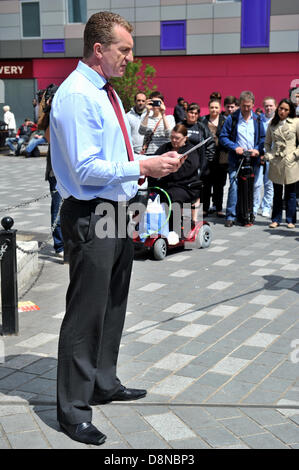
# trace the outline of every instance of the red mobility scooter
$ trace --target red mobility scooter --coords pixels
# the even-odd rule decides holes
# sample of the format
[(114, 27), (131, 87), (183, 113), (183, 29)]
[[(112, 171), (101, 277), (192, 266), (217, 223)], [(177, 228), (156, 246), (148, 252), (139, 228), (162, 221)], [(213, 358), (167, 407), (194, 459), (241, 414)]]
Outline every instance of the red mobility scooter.
[[(210, 246), (212, 239), (212, 231), (208, 222), (201, 220), (191, 225), (189, 219), (190, 230), (184, 230), (184, 220), (182, 216), (182, 226), (179, 234), (176, 234), (177, 239), (170, 242), (169, 238), (163, 232), (163, 227), (168, 221), (170, 217), (172, 206), (169, 196), (164, 189), (157, 187), (148, 188), (147, 196), (142, 196), (149, 198), (154, 197), (157, 193), (162, 192), (167, 197), (169, 210), (166, 220), (162, 222), (160, 227), (153, 231), (150, 230), (146, 233), (140, 234), (137, 230), (133, 232), (133, 240), (136, 249), (144, 249), (149, 251), (155, 260), (163, 260), (166, 256), (168, 251), (179, 248), (184, 248), (186, 243), (193, 243), (198, 248), (207, 248)], [(200, 194), (202, 183), (199, 181), (192, 184), (192, 189), (198, 189)], [(135, 228), (138, 229), (138, 223)], [(143, 216), (146, 216), (146, 211)]]

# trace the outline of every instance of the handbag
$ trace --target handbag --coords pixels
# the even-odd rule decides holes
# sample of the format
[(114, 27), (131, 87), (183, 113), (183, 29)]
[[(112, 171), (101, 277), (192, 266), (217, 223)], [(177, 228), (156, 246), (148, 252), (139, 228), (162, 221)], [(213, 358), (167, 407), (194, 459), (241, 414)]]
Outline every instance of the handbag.
[(219, 154), (219, 164), (228, 164), (228, 152), (221, 150)]
[(151, 142), (155, 132), (157, 129), (162, 119), (161, 117), (158, 122), (156, 124), (152, 132), (144, 137), (144, 140), (141, 152), (139, 153), (142, 155), (146, 153), (149, 146)]

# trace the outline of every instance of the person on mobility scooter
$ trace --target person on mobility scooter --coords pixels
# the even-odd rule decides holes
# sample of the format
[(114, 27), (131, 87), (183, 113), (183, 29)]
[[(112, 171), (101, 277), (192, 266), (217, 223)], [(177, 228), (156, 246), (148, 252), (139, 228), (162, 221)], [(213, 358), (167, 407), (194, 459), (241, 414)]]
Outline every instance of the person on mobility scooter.
[[(174, 150), (183, 155), (190, 152), (181, 168), (176, 172), (165, 177), (157, 179), (150, 177), (148, 179), (148, 197), (151, 202), (156, 199), (157, 193), (163, 207), (165, 203), (168, 207), (168, 214), (161, 219), (161, 226), (155, 231), (148, 231), (148, 234), (140, 238), (138, 234), (133, 238), (135, 243), (141, 244), (152, 251), (155, 259), (164, 259), (167, 253), (167, 249), (173, 247), (184, 246), (186, 242), (196, 242), (198, 247), (209, 247), (211, 240), (211, 230), (209, 224), (203, 221), (199, 214), (199, 206), (198, 201), (202, 184), (200, 180), (201, 169), (199, 163), (199, 155), (197, 150), (192, 151), (193, 146), (187, 141), (187, 128), (181, 124), (177, 124), (173, 129), (171, 133), (170, 142), (162, 145), (156, 152), (158, 156), (169, 150)], [(191, 224), (186, 223), (185, 230), (182, 222), (182, 214), (183, 204), (191, 203)], [(173, 209), (179, 207), (179, 225), (175, 219)], [(164, 229), (166, 222), (168, 225), (166, 230)], [(193, 205), (196, 201), (196, 207)]]

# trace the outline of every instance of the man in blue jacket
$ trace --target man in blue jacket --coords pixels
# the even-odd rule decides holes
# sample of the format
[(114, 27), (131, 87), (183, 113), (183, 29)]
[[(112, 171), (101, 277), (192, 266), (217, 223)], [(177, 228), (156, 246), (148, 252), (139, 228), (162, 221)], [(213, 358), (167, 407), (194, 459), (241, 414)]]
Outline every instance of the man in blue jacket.
[[(221, 145), (229, 151), (228, 167), (230, 184), (228, 195), (226, 213), (226, 218), (225, 227), (232, 227), (236, 219), (236, 209), (238, 194), (236, 174), (239, 165), (244, 151), (249, 151), (251, 154), (251, 163), (255, 177), (254, 180), (254, 192), (260, 192), (261, 188), (257, 187), (259, 183), (257, 177), (260, 164), (260, 157), (263, 153), (265, 134), (264, 127), (259, 117), (253, 111), (254, 103), (255, 99), (253, 93), (249, 91), (243, 91), (240, 96), (240, 108), (226, 119), (222, 129), (219, 140)], [(253, 206), (254, 215), (256, 214), (258, 207)]]

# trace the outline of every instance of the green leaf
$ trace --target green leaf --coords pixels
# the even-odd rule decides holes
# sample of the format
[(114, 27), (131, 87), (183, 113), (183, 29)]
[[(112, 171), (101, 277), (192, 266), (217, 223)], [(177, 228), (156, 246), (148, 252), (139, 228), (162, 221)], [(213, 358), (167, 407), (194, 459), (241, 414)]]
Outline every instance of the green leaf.
[(142, 59), (136, 59), (127, 65), (125, 73), (122, 78), (112, 78), (111, 83), (122, 101), (125, 111), (128, 112), (134, 105), (134, 96), (140, 91), (144, 92), (148, 96), (151, 92), (156, 90), (158, 88), (154, 83), (154, 79), (156, 75), (156, 69), (147, 63), (143, 68)]

